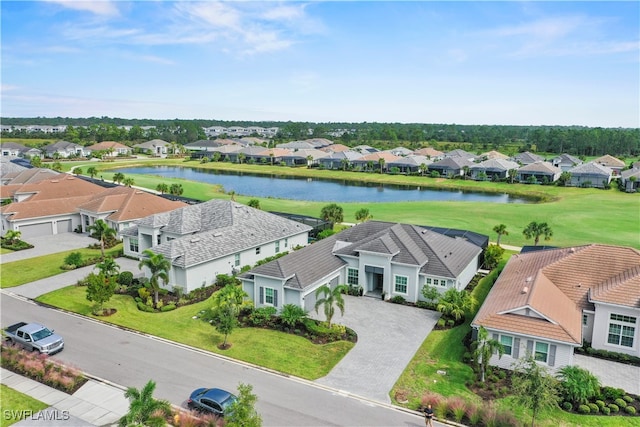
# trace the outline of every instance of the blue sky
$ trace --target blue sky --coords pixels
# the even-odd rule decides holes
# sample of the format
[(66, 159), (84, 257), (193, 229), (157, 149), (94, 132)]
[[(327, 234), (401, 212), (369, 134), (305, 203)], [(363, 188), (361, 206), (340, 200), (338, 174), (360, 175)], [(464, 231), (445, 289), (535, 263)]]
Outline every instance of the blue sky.
[(104, 116), (125, 118), (250, 120), (255, 121), (370, 122), (541, 125), (575, 125), (613, 127), (640, 127), (640, 2), (523, 2), (339, 1), (319, 2), (67, 1), (2, 1), (1, 115), (5, 117), (77, 117)]

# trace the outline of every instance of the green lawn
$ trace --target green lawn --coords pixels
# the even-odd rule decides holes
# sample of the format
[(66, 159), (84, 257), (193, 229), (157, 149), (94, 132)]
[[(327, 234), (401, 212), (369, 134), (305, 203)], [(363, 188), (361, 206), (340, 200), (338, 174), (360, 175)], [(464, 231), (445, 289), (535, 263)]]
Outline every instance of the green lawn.
[(9, 249), (5, 248), (0, 248), (0, 254), (3, 254), (12, 253), (13, 251)]
[[(0, 427), (6, 427), (16, 423), (22, 419), (32, 411), (33, 414), (48, 407), (49, 405), (32, 398), (9, 387), (3, 384), (0, 384), (0, 399), (2, 411), (3, 412), (0, 418)], [(15, 417), (12, 415), (21, 413), (21, 417)]]
[[(427, 177), (319, 170), (313, 169), (226, 163), (222, 162), (202, 164), (192, 161), (155, 159), (147, 161), (121, 161), (109, 163), (91, 163), (98, 168), (111, 168), (140, 165), (161, 164), (227, 170), (241, 170), (254, 173), (269, 173), (399, 184), (418, 185), (423, 187), (507, 193), (538, 198), (547, 201), (533, 204), (503, 204), (472, 202), (428, 202), (366, 203), (374, 219), (388, 221), (465, 229), (488, 235), (495, 240), (494, 226), (502, 223), (507, 226), (508, 235), (502, 237), (501, 242), (507, 245), (521, 246), (534, 243), (524, 238), (522, 231), (530, 221), (547, 222), (553, 231), (553, 237), (546, 244), (565, 247), (595, 243), (629, 246), (640, 249), (640, 194), (625, 194), (616, 189), (604, 190), (548, 186), (437, 179)], [(184, 189), (184, 196), (204, 200), (215, 198), (230, 198), (217, 185), (153, 176), (135, 175), (136, 185), (154, 189), (160, 181), (169, 184), (176, 182), (181, 183)], [(262, 209), (303, 214), (317, 217), (325, 203), (267, 198), (258, 198)], [(344, 210), (344, 221), (355, 222), (355, 212), (363, 207), (363, 203), (340, 203)], [(241, 203), (247, 203), (252, 197), (237, 195), (236, 200)], [(115, 170), (100, 172), (106, 177), (112, 177)]]
[[(80, 248), (82, 249), (66, 251), (18, 261), (3, 263), (0, 267), (1, 271), (0, 280), (0, 288), (7, 288), (17, 286), (59, 274), (65, 272), (60, 267), (64, 264), (64, 260), (71, 252), (81, 252), (83, 259), (93, 258), (101, 256), (101, 251), (97, 249)], [(123, 245), (119, 244), (105, 251), (106, 256), (113, 256), (118, 254)]]
[(325, 376), (355, 344), (344, 341), (323, 345), (316, 345), (302, 337), (264, 329), (252, 328), (236, 328), (228, 338), (233, 347), (224, 351), (218, 350), (217, 345), (222, 343), (223, 337), (208, 323), (192, 318), (204, 309), (210, 307), (211, 301), (205, 301), (163, 313), (147, 313), (138, 310), (133, 299), (129, 296), (115, 295), (104, 307), (117, 308), (117, 313), (108, 317), (97, 317), (92, 315), (90, 302), (86, 300), (86, 287), (70, 286), (36, 298), (41, 302), (89, 317), (192, 346), (288, 374), (311, 380)]

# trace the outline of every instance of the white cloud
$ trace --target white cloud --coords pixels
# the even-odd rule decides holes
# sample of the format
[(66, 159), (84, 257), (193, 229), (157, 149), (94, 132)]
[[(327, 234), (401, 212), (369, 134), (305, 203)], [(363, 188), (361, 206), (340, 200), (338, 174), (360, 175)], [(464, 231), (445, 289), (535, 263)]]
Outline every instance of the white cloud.
[(69, 9), (91, 12), (91, 13), (102, 16), (116, 16), (120, 14), (115, 2), (106, 0), (90, 1), (66, 0), (43, 0), (50, 3), (55, 3)]

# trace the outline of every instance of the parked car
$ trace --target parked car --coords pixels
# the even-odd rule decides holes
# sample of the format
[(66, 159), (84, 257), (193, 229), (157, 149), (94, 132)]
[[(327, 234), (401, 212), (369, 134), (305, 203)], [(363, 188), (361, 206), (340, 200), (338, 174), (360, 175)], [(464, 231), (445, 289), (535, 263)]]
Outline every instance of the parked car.
[(222, 417), (229, 413), (229, 408), (237, 399), (235, 395), (227, 391), (216, 388), (198, 388), (192, 392), (187, 402), (188, 408), (201, 412), (210, 413)]
[(51, 355), (61, 351), (64, 347), (64, 342), (63, 338), (44, 326), (38, 323), (32, 323), (20, 322), (5, 328), (4, 333), (7, 341), (20, 345), (27, 350), (32, 351), (37, 351), (41, 353)]

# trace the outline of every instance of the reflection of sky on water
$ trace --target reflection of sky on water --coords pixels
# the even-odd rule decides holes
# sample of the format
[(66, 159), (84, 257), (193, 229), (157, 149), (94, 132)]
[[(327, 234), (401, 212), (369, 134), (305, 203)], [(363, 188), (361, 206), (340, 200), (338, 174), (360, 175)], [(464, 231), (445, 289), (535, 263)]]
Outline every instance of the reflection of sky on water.
[(414, 186), (383, 185), (370, 183), (304, 178), (226, 173), (218, 171), (167, 166), (139, 167), (117, 169), (124, 174), (139, 174), (156, 175), (172, 178), (178, 178), (221, 185), (226, 192), (233, 191), (240, 195), (316, 201), (354, 202), (444, 201), (461, 201), (507, 203), (528, 203), (526, 199), (512, 197), (505, 194), (500, 194), (426, 189)]

